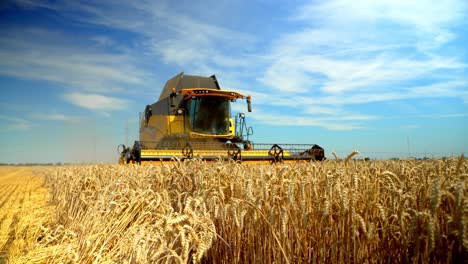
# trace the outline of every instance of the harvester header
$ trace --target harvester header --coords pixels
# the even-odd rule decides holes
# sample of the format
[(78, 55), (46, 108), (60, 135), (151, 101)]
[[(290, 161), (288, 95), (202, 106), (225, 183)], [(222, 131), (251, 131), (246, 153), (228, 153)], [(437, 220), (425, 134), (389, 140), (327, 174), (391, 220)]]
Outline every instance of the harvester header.
[(215, 75), (208, 77), (185, 75), (181, 73), (166, 82), (159, 98), (155, 103), (147, 105), (143, 113), (140, 113), (140, 139), (134, 143), (132, 148), (123, 145), (119, 145), (120, 163), (141, 163), (198, 157), (207, 160), (231, 158), (240, 161), (265, 161), (276, 162), (286, 160), (324, 160), (324, 150), (319, 146), (314, 144), (310, 145), (298, 144), (256, 144), (248, 139), (253, 133), (253, 128), (247, 126), (244, 113), (231, 114), (231, 103), (239, 99), (246, 100), (248, 113), (252, 111), (250, 94), (246, 96), (236, 91), (221, 90)]

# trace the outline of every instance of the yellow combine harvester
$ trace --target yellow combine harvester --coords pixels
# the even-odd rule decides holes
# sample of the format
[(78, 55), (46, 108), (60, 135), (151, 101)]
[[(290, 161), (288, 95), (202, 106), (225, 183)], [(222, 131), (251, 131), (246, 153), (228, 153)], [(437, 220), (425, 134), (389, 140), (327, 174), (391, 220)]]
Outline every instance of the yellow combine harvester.
[(261, 161), (278, 162), (288, 160), (321, 160), (325, 159), (323, 147), (313, 144), (260, 144), (249, 141), (249, 136), (253, 134), (252, 127), (247, 127), (244, 113), (238, 113), (231, 117), (231, 103), (239, 99), (247, 100), (248, 111), (251, 112), (251, 98), (235, 91), (221, 90), (217, 80), (215, 76), (207, 77), (185, 75), (182, 72), (167, 82), (157, 102), (151, 105), (147, 105), (144, 112), (140, 114), (140, 140), (135, 142), (132, 148), (123, 145), (119, 145), (120, 163), (124, 164), (168, 161), (176, 159), (185, 159), (200, 158), (205, 160), (228, 159), (239, 161)]

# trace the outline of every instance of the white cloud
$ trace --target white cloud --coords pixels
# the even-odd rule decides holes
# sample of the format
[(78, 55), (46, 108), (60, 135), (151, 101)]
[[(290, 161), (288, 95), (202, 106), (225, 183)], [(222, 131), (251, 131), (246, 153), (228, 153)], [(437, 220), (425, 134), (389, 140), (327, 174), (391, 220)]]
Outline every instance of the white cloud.
[[(434, 4), (430, 1), (358, 1), (338, 0), (321, 2), (314, 1), (298, 8), (296, 13), (291, 15), (291, 23), (299, 25), (296, 31), (282, 34), (273, 42), (271, 50), (265, 57), (268, 62), (263, 73), (257, 80), (269, 88), (274, 88), (276, 99), (263, 95), (259, 97), (261, 104), (276, 106), (290, 106), (300, 109), (305, 109), (304, 114), (320, 114), (331, 120), (339, 115), (357, 118), (348, 109), (350, 105), (409, 99), (444, 97), (458, 97), (467, 99), (463, 91), (468, 81), (460, 75), (468, 66), (457, 54), (447, 55), (440, 48), (457, 38), (451, 27), (463, 24), (467, 8), (465, 2), (456, 0)], [(301, 121), (291, 116), (291, 120)]]
[[(440, 114), (424, 114), (410, 115), (406, 115), (402, 118), (419, 119), (447, 119), (464, 118), (468, 117), (468, 112), (466, 113), (460, 113)], [(394, 116), (390, 115), (388, 116), (382, 117), (382, 119), (400, 119), (403, 117), (399, 116)]]
[(18, 6), (26, 9), (43, 8), (50, 8), (50, 4), (49, 6), (48, 3), (44, 1), (30, 0), (14, 0), (13, 2)]
[[(72, 18), (83, 23), (98, 25), (138, 34), (143, 48), (147, 54), (159, 56), (164, 63), (174, 63), (183, 67), (198, 70), (210, 64), (221, 67), (246, 66), (246, 61), (230, 55), (226, 55), (226, 51), (230, 52), (239, 47), (246, 48), (254, 42), (254, 36), (226, 28), (217, 24), (204, 22), (202, 18), (196, 18), (178, 10), (164, 1), (142, 1), (138, 2), (130, 1), (121, 1), (117, 3), (113, 1), (101, 1), (97, 3), (81, 3), (72, 1), (64, 3), (59, 3), (49, 8), (51, 9), (69, 14)], [(92, 39), (101, 45), (107, 45), (114, 42), (110, 39), (102, 36), (97, 36)], [(211, 7), (211, 12), (216, 12), (215, 7)], [(82, 12), (86, 15), (76, 15)]]
[[(281, 47), (277, 47), (271, 56), (272, 63), (265, 71), (264, 76), (258, 79), (268, 86), (274, 88), (279, 91), (287, 91), (296, 90), (300, 91), (318, 89), (318, 86), (324, 93), (340, 93), (348, 91), (367, 90), (370, 88), (381, 87), (387, 83), (393, 82), (415, 80), (439, 70), (455, 70), (468, 67), (454, 58), (434, 57), (420, 60), (403, 58), (399, 55), (387, 54), (383, 51), (380, 55), (369, 58), (369, 54), (364, 51), (360, 50), (350, 56), (337, 58), (335, 56), (321, 55), (314, 54), (314, 51), (297, 51), (297, 54), (292, 53), (287, 55), (284, 51), (289, 49), (288, 45)], [(361, 53), (363, 58), (353, 58)], [(276, 53), (285, 54), (281, 56)], [(275, 58), (280, 56), (280, 60)]]
[(31, 117), (35, 119), (44, 120), (61, 121), (65, 121), (70, 120), (76, 118), (74, 117), (62, 114), (44, 114), (38, 113), (36, 114), (32, 114)]
[[(129, 91), (125, 88), (137, 85), (144, 86), (147, 73), (135, 67), (134, 59), (126, 54), (114, 54), (95, 51), (82, 47), (76, 43), (69, 43), (69, 36), (56, 32), (35, 28), (12, 28), (0, 37), (0, 75), (11, 76), (24, 79), (47, 81), (57, 83), (65, 87), (103, 93)], [(14, 34), (10, 32), (18, 32)]]
[(332, 95), (323, 96), (320, 101), (325, 102), (331, 105), (335, 104), (340, 105), (347, 105), (362, 104), (376, 102), (382, 102), (398, 100), (431, 98), (457, 97), (461, 97), (463, 93), (463, 89), (466, 89), (468, 83), (465, 81), (452, 81), (448, 82), (437, 83), (426, 85), (406, 87), (392, 90), (372, 92), (367, 92), (354, 94), (350, 94), (346, 96)]
[(361, 129), (366, 127), (362, 123), (362, 121), (373, 120), (378, 118), (372, 115), (350, 114), (343, 113), (343, 114), (331, 116), (310, 115), (298, 114), (293, 116), (293, 115), (278, 113), (266, 112), (260, 109), (258, 109), (253, 111), (249, 116), (259, 122), (271, 125), (280, 126), (313, 126), (322, 127), (331, 130), (344, 130)]
[[(0, 50), (0, 74), (18, 75), (33, 79), (44, 79), (68, 85), (81, 92), (66, 94), (65, 99), (87, 109), (114, 110), (114, 103), (124, 99), (103, 96), (112, 92), (123, 92), (127, 86), (144, 86), (147, 79), (152, 73), (136, 66), (131, 56), (136, 56), (138, 60), (154, 60), (183, 69), (186, 73), (203, 75), (216, 73), (223, 88), (234, 89), (253, 96), (254, 112), (286, 106), (300, 116), (290, 116), (285, 110), (282, 116), (286, 122), (326, 127), (330, 129), (344, 128), (349, 129), (362, 128), (367, 121), (378, 117), (349, 110), (352, 105), (407, 99), (439, 97), (460, 97), (466, 101), (466, 81), (459, 76), (460, 71), (466, 71), (468, 65), (455, 53), (448, 55), (442, 49), (458, 37), (451, 27), (465, 23), (467, 4), (460, 0), (437, 3), (419, 0), (413, 1), (365, 1), (338, 0), (334, 1), (313, 1), (297, 8), (283, 28), (290, 31), (279, 31), (261, 51), (255, 49), (256, 42), (263, 37), (236, 31), (187, 11), (183, 12), (165, 2), (144, 2), (123, 1), (118, 3), (103, 1), (96, 3), (65, 2), (54, 5), (36, 5), (69, 15), (81, 23), (99, 25), (137, 35), (135, 43), (127, 47), (130, 51), (115, 55), (51, 46), (38, 45), (36, 51), (18, 55), (32, 49), (22, 42), (0, 37), (0, 40), (20, 49)], [(87, 38), (97, 47), (115, 47), (120, 42), (109, 37), (95, 35)], [(55, 33), (41, 32), (48, 38)], [(268, 118), (257, 120), (268, 122)], [(233, 110), (244, 109), (236, 106)]]
[(468, 117), (468, 113), (460, 113), (456, 114), (449, 114), (437, 115), (433, 115), (429, 117), (433, 118), (453, 118), (464, 117)]
[(167, 34), (169, 38), (163, 38), (156, 32), (148, 29), (149, 24), (144, 28), (135, 30), (145, 35), (150, 39), (150, 46), (152, 51), (155, 55), (160, 56), (165, 63), (173, 63), (183, 67), (192, 69), (192, 71), (204, 73), (207, 67), (215, 67), (217, 72), (226, 67), (230, 68), (237, 67), (247, 67), (249, 63), (244, 54), (233, 54), (252, 45), (255, 40), (254, 36), (228, 29), (228, 28), (208, 23), (176, 11), (167, 9), (158, 4), (148, 4), (139, 6), (139, 11), (144, 13), (148, 11), (151, 18), (147, 21), (150, 25), (154, 21), (164, 21), (168, 30)]
[(299, 9), (298, 14), (294, 16), (294, 19), (311, 20), (333, 25), (347, 26), (358, 23), (374, 23), (381, 20), (388, 21), (397, 24), (402, 24), (411, 26), (420, 31), (434, 31), (458, 21), (464, 17), (467, 6), (466, 2), (457, 0), (440, 1), (436, 2), (429, 0), (415, 0), (411, 1), (399, 0), (383, 0), (379, 1), (367, 0), (354, 1), (350, 0), (336, 0), (338, 1), (312, 2), (304, 6)]
[(317, 115), (321, 114), (330, 115), (336, 115), (342, 113), (343, 110), (340, 109), (336, 107), (327, 106), (323, 106), (316, 104), (305, 106), (304, 113), (309, 114), (313, 114)]
[(69, 93), (64, 95), (64, 99), (70, 103), (87, 109), (94, 110), (122, 110), (127, 108), (129, 104), (128, 100), (97, 94), (73, 92), (75, 93)]
[(90, 38), (90, 39), (96, 43), (97, 45), (105, 47), (111, 47), (116, 45), (116, 43), (113, 39), (106, 36), (101, 35), (97, 35)]

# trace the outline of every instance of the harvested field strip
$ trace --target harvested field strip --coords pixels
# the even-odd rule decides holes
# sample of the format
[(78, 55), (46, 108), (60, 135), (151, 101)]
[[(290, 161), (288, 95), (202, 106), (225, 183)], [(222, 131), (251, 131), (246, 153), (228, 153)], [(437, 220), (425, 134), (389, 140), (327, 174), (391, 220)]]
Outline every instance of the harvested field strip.
[(9, 250), (9, 248), (12, 244), (16, 237), (16, 232), (18, 228), (17, 223), (18, 225), (19, 219), (19, 212), (18, 212), (11, 218), (11, 222), (9, 228), (8, 227), (9, 231), (7, 236), (7, 240), (8, 241), (4, 242), (3, 246), (0, 250), (0, 252), (8, 252)]
[[(3, 203), (2, 208), (3, 206), (2, 212), (0, 215), (0, 234), (2, 234), (0, 237), (0, 252), (4, 252), (5, 245), (10, 238), (9, 234), (12, 229), (11, 228), (13, 223), (14, 217), (17, 212), (14, 207), (19, 206), (16, 202), (19, 195), (17, 191), (18, 185), (12, 186), (12, 190), (8, 198)], [(9, 233), (5, 236), (2, 235), (7, 233)]]
[(18, 185), (12, 185), (10, 186), (5, 186), (5, 188), (0, 193), (2, 193), (3, 197), (2, 195), (3, 199), (1, 200), (0, 201), (0, 209), (2, 209), (5, 205), (7, 202), (7, 201), (12, 199), (12, 193), (13, 195), (18, 187)]
[(48, 199), (48, 193), (43, 184), (42, 176), (37, 175), (33, 173), (31, 167), (0, 167), (0, 197), (5, 198), (0, 201), (0, 263), (7, 261), (16, 263), (27, 262), (27, 260), (22, 260), (20, 256), (25, 255), (34, 245), (43, 234), (41, 234), (43, 226), (47, 225), (51, 218), (53, 212), (53, 208), (47, 205)]

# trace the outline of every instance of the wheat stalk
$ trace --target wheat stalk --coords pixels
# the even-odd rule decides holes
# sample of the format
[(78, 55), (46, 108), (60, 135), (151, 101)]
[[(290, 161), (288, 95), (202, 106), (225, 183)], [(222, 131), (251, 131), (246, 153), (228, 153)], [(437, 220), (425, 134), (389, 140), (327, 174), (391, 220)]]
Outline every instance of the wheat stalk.
[[(12, 219), (16, 214), (3, 209), (15, 207), (8, 202), (22, 196), (5, 192), (0, 180), (0, 209), (0, 232), (8, 239), (8, 232), (19, 240), (13, 243), (3, 241), (0, 247), (12, 252), (8, 261), (14, 263), (91, 263), (95, 262), (182, 263), (303, 263), (432, 262), (460, 262), (462, 254), (468, 248), (467, 227), (467, 187), (468, 163), (464, 157), (443, 160), (350, 162), (358, 151), (353, 151), (342, 162), (302, 163), (274, 165), (257, 165), (218, 161), (211, 163), (200, 161), (176, 161), (173, 165), (151, 166), (77, 166), (59, 167), (48, 170), (46, 180), (55, 212), (50, 212), (48, 223), (32, 233), (25, 228), (26, 222)], [(34, 243), (21, 244), (26, 233)]]

